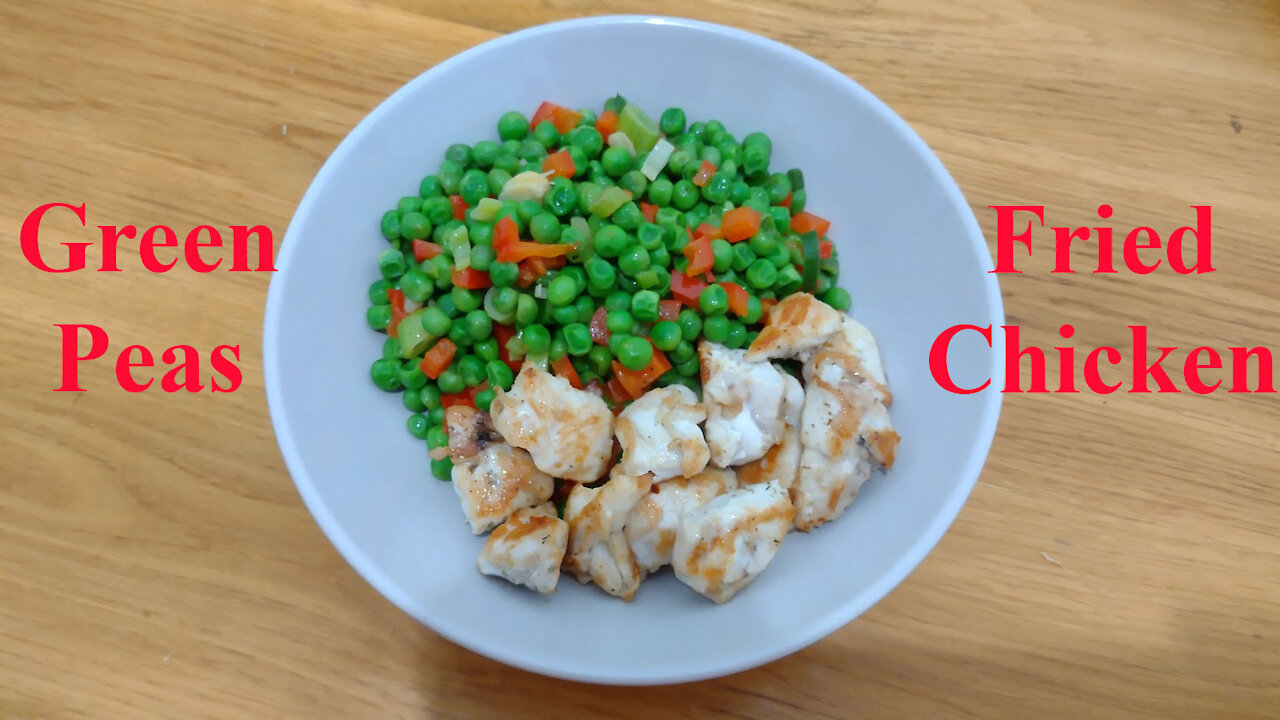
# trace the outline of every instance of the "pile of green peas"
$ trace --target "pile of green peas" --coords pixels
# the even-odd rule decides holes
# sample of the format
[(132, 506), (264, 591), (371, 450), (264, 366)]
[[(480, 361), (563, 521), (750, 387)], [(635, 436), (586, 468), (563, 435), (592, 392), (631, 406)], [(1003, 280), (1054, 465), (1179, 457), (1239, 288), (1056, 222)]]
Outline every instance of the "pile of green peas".
[[(576, 126), (562, 135), (550, 121), (531, 128), (527, 116), (512, 110), (497, 119), (497, 138), (449, 145), (437, 170), (421, 179), (417, 194), (403, 197), (381, 217), (380, 230), (390, 245), (377, 257), (380, 276), (369, 288), (368, 325), (385, 332), (394, 317), (388, 290), (399, 290), (415, 310), (398, 323), (399, 337), (388, 337), (369, 374), (377, 388), (401, 392), (409, 432), (433, 449), (448, 445), (443, 427), (445, 398), (468, 393), (475, 407), (487, 411), (497, 388), (509, 389), (515, 379), (511, 364), (527, 361), (550, 364), (568, 357), (583, 384), (611, 379), (613, 362), (635, 372), (649, 367), (658, 349), (673, 368), (658, 379), (657, 386), (680, 384), (701, 393), (696, 343), (702, 338), (734, 348), (747, 347), (758, 333), (766, 302), (801, 291), (801, 268), (807, 260), (801, 238), (791, 231), (790, 219), (805, 209), (806, 197), (801, 171), (770, 172), (771, 139), (759, 132), (737, 139), (717, 119), (687, 123), (683, 109), (672, 107), (653, 122), (653, 130), (674, 147), (664, 167), (651, 182), (641, 170), (649, 154), (611, 145), (596, 126), (599, 114), (587, 108)], [(742, 242), (712, 241), (715, 280), (736, 283), (749, 292), (746, 315), (730, 313), (728, 292), (716, 283), (701, 290), (694, 307), (682, 307), (674, 319), (661, 319), (662, 301), (672, 299), (672, 271), (686, 271), (689, 231), (705, 223), (718, 228), (724, 211), (745, 205), (761, 214), (760, 232)], [(498, 261), (492, 244), (495, 223), (507, 216), (515, 222), (521, 239), (546, 244), (576, 244), (566, 264), (522, 288), (520, 265)], [(541, 171), (546, 155), (561, 151), (574, 160), (573, 178), (554, 177), (542, 201), (502, 201), (493, 216), (475, 217), (481, 200), (497, 197), (511, 177), (525, 170)], [(850, 294), (838, 286), (839, 264), (835, 253), (819, 262), (815, 295), (841, 312), (850, 308)], [(424, 353), (442, 337), (458, 348), (450, 364), (432, 381), (420, 367)], [(631, 197), (606, 215), (591, 212), (604, 192), (614, 187), (628, 191)], [(454, 273), (464, 268), (487, 277), (486, 286), (470, 289), (454, 284)], [(594, 341), (590, 324), (602, 307), (609, 338), (606, 345)], [(419, 262), (414, 254), (414, 240), (435, 243), (443, 252)], [(433, 475), (448, 480), (453, 467), (448, 459), (432, 461)], [(701, 187), (692, 182), (705, 161), (716, 169)], [(618, 114), (627, 102), (617, 95), (603, 107)], [(495, 327), (513, 336), (501, 348)], [(461, 220), (454, 215), (459, 199), (468, 209)]]

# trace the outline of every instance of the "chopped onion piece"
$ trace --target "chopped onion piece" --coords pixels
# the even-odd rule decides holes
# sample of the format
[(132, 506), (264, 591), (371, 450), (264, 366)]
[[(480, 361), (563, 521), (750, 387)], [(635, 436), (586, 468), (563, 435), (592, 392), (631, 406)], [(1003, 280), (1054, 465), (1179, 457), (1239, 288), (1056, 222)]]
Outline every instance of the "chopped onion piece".
[(580, 233), (582, 234), (584, 240), (590, 240), (592, 237), (592, 232), (589, 224), (585, 218), (577, 215), (574, 215), (570, 220), (570, 226), (574, 228)]
[(413, 301), (405, 297), (403, 304), (404, 309), (406, 313), (411, 313), (419, 309), (423, 306), (422, 302)]
[(633, 158), (636, 154), (636, 150), (634, 144), (628, 136), (619, 131), (611, 134), (608, 138), (607, 142), (610, 147), (620, 147), (628, 151)]
[(648, 155), (641, 169), (642, 174), (650, 181), (654, 181), (666, 166), (671, 155), (674, 151), (675, 147), (664, 138), (660, 138)]
[(485, 197), (487, 198), (480, 199), (475, 208), (470, 211), (471, 218), (480, 222), (493, 222), (497, 213), (502, 207), (501, 201), (494, 198)]
[(533, 293), (534, 297), (538, 299), (547, 299), (547, 289), (544, 283), (539, 283), (535, 285)]
[(518, 202), (528, 200), (538, 202), (542, 201), (549, 188), (549, 182), (546, 176), (539, 172), (531, 171), (525, 171), (516, 175), (505, 183), (499, 195), (499, 200), (512, 200)]

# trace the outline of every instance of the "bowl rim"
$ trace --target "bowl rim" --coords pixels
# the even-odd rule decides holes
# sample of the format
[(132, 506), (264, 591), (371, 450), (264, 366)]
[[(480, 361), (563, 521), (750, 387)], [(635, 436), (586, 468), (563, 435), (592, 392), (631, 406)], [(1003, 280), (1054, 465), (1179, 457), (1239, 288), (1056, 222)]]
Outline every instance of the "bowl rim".
[[(309, 512), (340, 555), (372, 587), (403, 612), (451, 642), (501, 663), (545, 676), (588, 683), (637, 686), (683, 683), (719, 677), (758, 667), (806, 648), (843, 627), (877, 604), (917, 568), (950, 528), (972, 491), (990, 453), (1002, 406), (1003, 393), (991, 388), (985, 393), (984, 420), (977, 433), (978, 440), (960, 473), (960, 480), (927, 528), (889, 570), (861, 592), (810, 624), (790, 641), (743, 654), (730, 661), (671, 671), (637, 672), (607, 668), (573, 671), (533, 660), (472, 635), (465, 629), (438, 623), (429, 611), (415, 612), (415, 602), (390, 578), (381, 573), (342, 529), (326, 503), (304, 472), (300, 453), (283, 410), (277, 342), (282, 319), (283, 278), (300, 243), (297, 234), (300, 220), (310, 214), (318, 191), (380, 117), (388, 113), (417, 88), (472, 57), (532, 37), (566, 30), (630, 24), (669, 25), (717, 34), (783, 54), (843, 85), (890, 125), (913, 147), (939, 182), (965, 225), (967, 238), (982, 267), (991, 272), (993, 265), (984, 235), (963, 193), (929, 145), (889, 106), (850, 77), (805, 52), (768, 37), (727, 25), (680, 17), (636, 14), (614, 14), (554, 21), (503, 34), (462, 51), (425, 70), (385, 98), (346, 134), (312, 179), (289, 223), (276, 262), (277, 270), (269, 286), (263, 321), (263, 372), (266, 399), (275, 437), (291, 478)], [(997, 275), (991, 273), (985, 285), (992, 326), (1002, 325), (1006, 319)], [(1003, 336), (993, 333), (989, 377), (999, 377)]]

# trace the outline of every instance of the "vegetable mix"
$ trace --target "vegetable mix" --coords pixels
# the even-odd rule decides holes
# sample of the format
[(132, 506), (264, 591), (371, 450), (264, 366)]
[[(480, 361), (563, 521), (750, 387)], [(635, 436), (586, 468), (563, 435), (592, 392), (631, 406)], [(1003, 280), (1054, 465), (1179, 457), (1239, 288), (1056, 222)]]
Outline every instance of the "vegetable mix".
[[(615, 95), (598, 113), (543, 102), (530, 119), (513, 110), (497, 118), (497, 138), (449, 146), (436, 172), (423, 178), (415, 195), (403, 197), (381, 217), (381, 232), (390, 244), (377, 258), (381, 277), (369, 287), (368, 325), (388, 336), (369, 373), (377, 388), (402, 392), (409, 432), (435, 449), (449, 444), (443, 425), (445, 408), (462, 403), (487, 411), (497, 388), (509, 389), (523, 362), (537, 362), (576, 387), (595, 391), (617, 410), (652, 387), (680, 384), (701, 393), (696, 343), (701, 338), (736, 349), (750, 345), (769, 307), (790, 294), (805, 290), (842, 312), (850, 307), (849, 293), (837, 285), (838, 261), (825, 219), (808, 212), (802, 171), (770, 172), (772, 141), (759, 131), (737, 138), (715, 119), (688, 123), (682, 108), (668, 108), (655, 120), (637, 105)], [(433, 475), (449, 480), (451, 462), (432, 460)]]

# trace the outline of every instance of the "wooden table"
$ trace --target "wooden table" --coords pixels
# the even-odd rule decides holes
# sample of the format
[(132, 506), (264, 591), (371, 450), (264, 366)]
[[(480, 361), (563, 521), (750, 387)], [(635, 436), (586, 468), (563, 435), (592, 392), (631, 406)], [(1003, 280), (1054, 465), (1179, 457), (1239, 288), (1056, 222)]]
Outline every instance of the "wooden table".
[[(124, 240), (120, 273), (39, 273), (17, 251), (17, 232), (25, 216), (44, 202), (87, 203), (88, 230), (64, 215), (46, 222), (46, 242), (94, 241), (97, 225), (267, 224), (281, 237), (296, 203), (331, 148), (383, 97), (430, 65), (510, 29), (590, 12), (686, 13), (685, 2), (434, 3), (424, 0), (227, 3), (139, 0), (86, 3), (19, 1), (0, 5), (0, 213), (6, 248), (0, 262), (0, 718), (729, 717), (1121, 717), (1260, 718), (1280, 715), (1280, 406), (1274, 394), (1009, 395), (985, 475), (953, 528), (919, 570), (866, 616), (810, 648), (765, 667), (716, 681), (653, 689), (612, 689), (555, 681), (510, 669), (445, 642), (389, 605), (339, 558), (299, 501), (275, 446), (262, 390), (259, 332), (269, 273), (146, 273)], [(1129, 324), (1149, 324), (1153, 346), (1280, 346), (1277, 231), (1280, 217), (1280, 15), (1274, 2), (1146, 3), (1135, 0), (932, 2), (712, 0), (698, 5), (700, 17), (765, 33), (832, 63), (888, 102), (933, 146), (967, 195), (990, 241), (995, 239), (994, 205), (1046, 205), (1048, 225), (1095, 225), (1097, 204), (1114, 205), (1114, 227), (1171, 229), (1192, 222), (1191, 204), (1214, 207), (1214, 274), (1051, 274), (1047, 244), (1002, 283), (1009, 316), (1031, 344), (1055, 346), (1059, 324), (1073, 322), (1077, 351), (1129, 343)], [(207, 354), (216, 344), (241, 344), (244, 385), (233, 394), (126, 392), (116, 384), (113, 357), (129, 343), (160, 350), (184, 342)], [(83, 368), (83, 393), (58, 393), (60, 337), (54, 323), (97, 323), (110, 335), (111, 354)], [(1084, 267), (1097, 259), (1091, 244), (1079, 244), (1074, 259)]]

